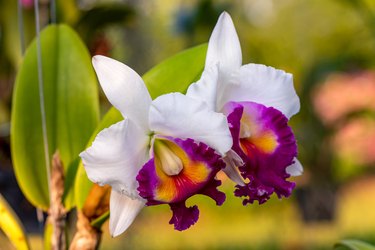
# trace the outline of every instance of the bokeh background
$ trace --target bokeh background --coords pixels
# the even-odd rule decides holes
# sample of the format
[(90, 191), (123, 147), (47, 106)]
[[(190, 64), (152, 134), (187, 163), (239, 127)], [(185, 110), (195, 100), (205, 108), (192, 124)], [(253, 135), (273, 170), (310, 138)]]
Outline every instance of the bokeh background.
[[(100, 249), (299, 249), (331, 249), (334, 243), (343, 238), (357, 238), (375, 244), (375, 4), (374, 0), (317, 0), (311, 1), (289, 0), (199, 0), (186, 1), (180, 0), (97, 0), (57, 0), (57, 22), (67, 23), (77, 30), (92, 55), (99, 54), (110, 56), (124, 62), (141, 74), (164, 59), (186, 48), (207, 42), (218, 17), (225, 10), (230, 13), (237, 29), (243, 52), (243, 63), (260, 63), (282, 69), (294, 75), (294, 83), (301, 100), (301, 112), (290, 121), (298, 139), (299, 158), (305, 169), (304, 175), (296, 178), (297, 188), (289, 199), (278, 200), (276, 196), (264, 205), (255, 204), (243, 207), (240, 199), (232, 196), (233, 184), (222, 175), (224, 183), (221, 189), (227, 193), (227, 202), (221, 207), (216, 207), (212, 201), (203, 197), (194, 198), (201, 210), (200, 219), (191, 229), (184, 232), (176, 232), (168, 222), (171, 216), (168, 206), (161, 206), (144, 209), (129, 230), (119, 237), (113, 239), (109, 236), (107, 223), (103, 227), (103, 241)], [(22, 8), (24, 22), (22, 33), (17, 18), (17, 1), (0, 0), (0, 191), (16, 211), (32, 238), (33, 249), (42, 249), (41, 228), (37, 223), (35, 209), (23, 198), (13, 174), (10, 152), (10, 116), (14, 79), (22, 59), (23, 43), (26, 47), (35, 36), (33, 0), (24, 0)], [(49, 23), (48, 0), (41, 0), (41, 25)], [(105, 97), (101, 92), (101, 113), (105, 113), (110, 106)], [(5, 237), (0, 234), (0, 249), (12, 249)]]

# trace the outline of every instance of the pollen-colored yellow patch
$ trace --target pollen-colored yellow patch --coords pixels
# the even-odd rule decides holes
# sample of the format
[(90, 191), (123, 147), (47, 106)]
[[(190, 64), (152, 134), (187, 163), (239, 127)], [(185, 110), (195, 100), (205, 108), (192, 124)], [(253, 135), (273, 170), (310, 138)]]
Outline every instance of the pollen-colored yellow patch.
[(259, 121), (257, 121), (255, 117), (248, 112), (244, 112), (241, 118), (240, 137), (240, 142), (241, 141), (240, 145), (242, 150), (247, 154), (249, 154), (249, 147), (254, 147), (263, 152), (267, 154), (272, 154), (276, 149), (278, 145), (277, 137), (275, 133), (271, 130), (265, 130)]
[(277, 138), (275, 134), (273, 132), (269, 131), (270, 132), (263, 133), (261, 136), (252, 138), (251, 140), (254, 145), (259, 149), (264, 152), (269, 154), (274, 152), (278, 145)]
[(247, 147), (248, 146), (243, 144), (251, 144), (256, 148), (264, 153), (268, 154), (272, 154), (276, 149), (278, 145), (278, 143), (276, 135), (271, 131), (267, 131), (257, 135), (250, 136), (249, 138), (243, 139), (241, 141), (240, 145), (242, 150), (246, 153), (248, 153)]
[(162, 140), (169, 148), (173, 152), (180, 158), (183, 164), (183, 168), (181, 172), (177, 175), (170, 176), (165, 173), (164, 172), (161, 166), (161, 162), (159, 158), (155, 156), (156, 173), (159, 178), (159, 182), (155, 191), (155, 199), (164, 202), (170, 202), (175, 201), (189, 193), (193, 193), (197, 191), (201, 186), (201, 184), (204, 184), (209, 176), (211, 171), (211, 169), (204, 164), (206, 163), (191, 160), (184, 150), (174, 143), (167, 140)]

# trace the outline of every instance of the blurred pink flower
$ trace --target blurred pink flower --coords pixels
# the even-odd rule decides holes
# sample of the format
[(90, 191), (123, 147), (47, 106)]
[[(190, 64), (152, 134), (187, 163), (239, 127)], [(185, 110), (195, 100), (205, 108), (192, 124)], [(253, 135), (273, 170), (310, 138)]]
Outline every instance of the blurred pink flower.
[(336, 122), (350, 113), (355, 111), (359, 111), (365, 109), (371, 109), (375, 110), (375, 72), (369, 71), (355, 74), (334, 74), (328, 77), (326, 81), (313, 92), (313, 102), (315, 111), (326, 125), (332, 125)]
[(333, 140), (333, 146), (338, 154), (345, 158), (349, 158), (354, 162), (358, 164), (363, 164), (367, 165), (375, 163), (375, 120), (363, 117), (361, 118), (357, 118), (347, 123), (334, 135)]
[(21, 0), (22, 6), (22, 7), (27, 8), (32, 8), (34, 5), (34, 1), (32, 0)]

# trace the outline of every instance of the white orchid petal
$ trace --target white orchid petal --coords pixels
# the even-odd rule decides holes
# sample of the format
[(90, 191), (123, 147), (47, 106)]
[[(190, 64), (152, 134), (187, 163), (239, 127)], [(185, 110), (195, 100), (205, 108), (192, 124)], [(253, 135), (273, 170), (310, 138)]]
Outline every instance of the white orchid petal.
[(151, 98), (145, 85), (141, 77), (132, 69), (122, 63), (110, 58), (103, 56), (94, 56), (92, 62), (102, 88), (108, 99), (122, 114), (123, 116), (131, 119), (145, 130), (147, 130), (148, 118), (148, 112), (151, 101)]
[(294, 158), (294, 163), (286, 168), (286, 172), (292, 176), (299, 176), (303, 174), (303, 167), (299, 160), (296, 158)]
[(229, 74), (238, 69), (242, 64), (242, 55), (240, 43), (232, 20), (229, 14), (224, 11), (220, 16), (216, 25), (212, 33), (210, 38), (207, 52), (205, 68), (207, 69), (219, 63), (220, 67), (220, 75), (223, 74), (229, 76)]
[(269, 107), (273, 107), (282, 112), (285, 116), (289, 118), (300, 110), (300, 102), (293, 85), (293, 79), (292, 75), (281, 70), (278, 70), (272, 67), (268, 67), (264, 65), (254, 64), (248, 64), (241, 67), (226, 86), (219, 101), (220, 105), (224, 105), (228, 101), (250, 101), (259, 103)]
[(207, 69), (203, 72), (201, 78), (196, 82), (190, 85), (187, 91), (186, 95), (190, 97), (198, 99), (202, 101), (206, 102), (210, 109), (215, 111), (216, 109), (216, 101), (218, 82), (218, 67), (219, 66), (215, 65), (214, 66)]
[(125, 195), (123, 195), (113, 190), (112, 189), (110, 200), (110, 220), (109, 225), (110, 229), (110, 233), (113, 238), (124, 232), (132, 223), (141, 210), (145, 205), (144, 201), (140, 199), (132, 199)]
[(132, 197), (138, 197), (136, 176), (139, 170), (148, 159), (148, 138), (141, 129), (130, 120), (128, 119), (117, 123), (108, 128), (103, 130), (98, 134), (91, 147), (80, 154), (88, 176), (90, 180), (101, 185), (107, 184), (111, 185), (114, 190), (127, 194)]
[(211, 110), (206, 103), (186, 96), (179, 93), (173, 93), (171, 94), (163, 95), (154, 100), (150, 108), (150, 117), (149, 115), (150, 128), (158, 134), (184, 139), (189, 138), (205, 143), (222, 154), (226, 153), (232, 146), (232, 140), (226, 118), (223, 114), (217, 113)]

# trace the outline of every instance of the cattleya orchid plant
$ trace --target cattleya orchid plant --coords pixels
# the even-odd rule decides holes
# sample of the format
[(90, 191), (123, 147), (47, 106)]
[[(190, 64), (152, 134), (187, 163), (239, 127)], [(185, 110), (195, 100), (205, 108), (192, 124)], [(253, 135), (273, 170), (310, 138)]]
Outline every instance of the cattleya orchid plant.
[(291, 75), (279, 70), (261, 65), (250, 64), (242, 66), (242, 58), (240, 44), (230, 15), (224, 12), (220, 17), (210, 39), (204, 71), (200, 80), (190, 86), (186, 95), (175, 93), (166, 94), (152, 100), (141, 77), (129, 67), (112, 59), (102, 56), (94, 56), (93, 63), (99, 81), (109, 101), (121, 112), (124, 120), (100, 132), (90, 148), (80, 154), (89, 179), (101, 185), (108, 184), (112, 186), (110, 205), (110, 231), (113, 236), (117, 236), (127, 229), (144, 206), (163, 204), (169, 204), (173, 213), (170, 223), (178, 230), (186, 230), (198, 220), (199, 212), (197, 206), (186, 207), (185, 202), (188, 198), (196, 194), (202, 194), (210, 197), (220, 206), (225, 200), (225, 194), (216, 189), (222, 182), (216, 179), (216, 174), (222, 169), (236, 184), (235, 196), (245, 197), (243, 204), (252, 203), (256, 200), (260, 203), (267, 201), (273, 193), (287, 198), (296, 184), (286, 180), (289, 176), (301, 174), (302, 168), (296, 158), (297, 152), (296, 142), (291, 129), (288, 125), (288, 119), (299, 111), (299, 100), (294, 89)]

